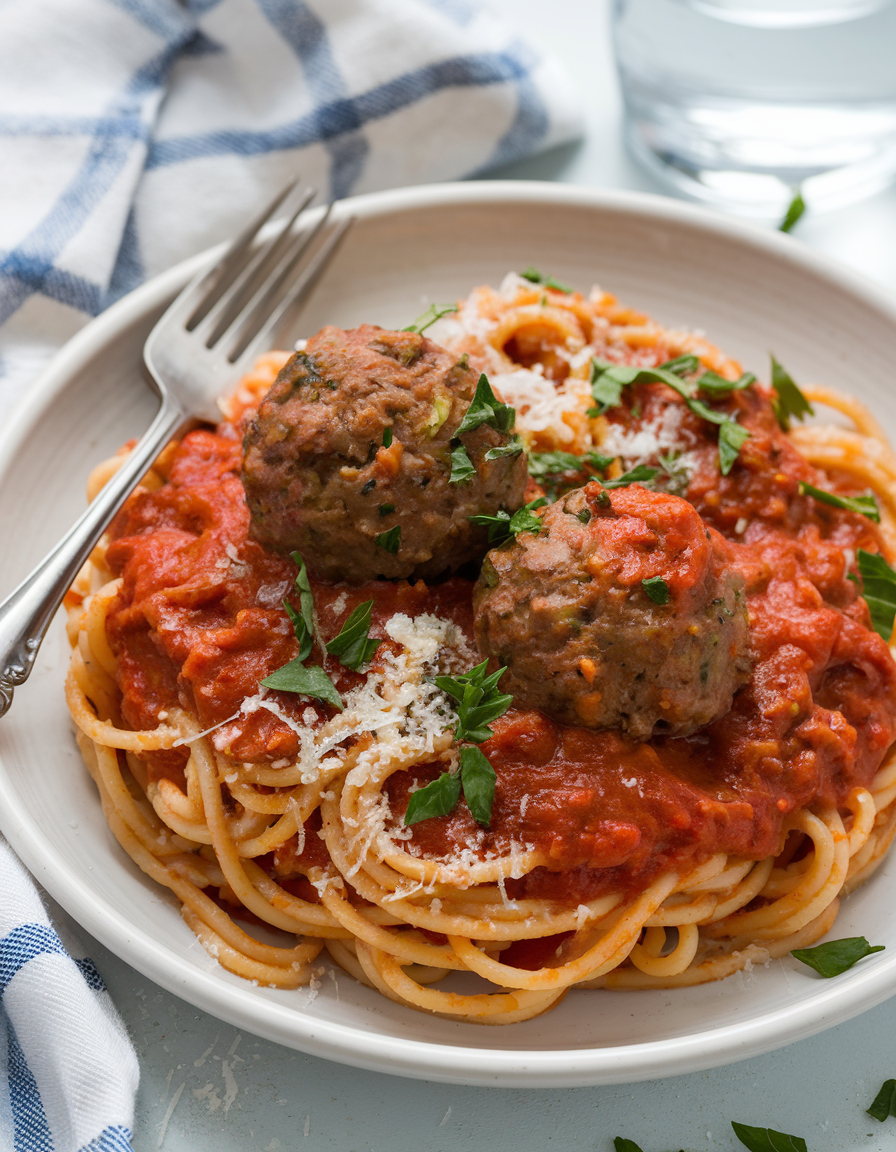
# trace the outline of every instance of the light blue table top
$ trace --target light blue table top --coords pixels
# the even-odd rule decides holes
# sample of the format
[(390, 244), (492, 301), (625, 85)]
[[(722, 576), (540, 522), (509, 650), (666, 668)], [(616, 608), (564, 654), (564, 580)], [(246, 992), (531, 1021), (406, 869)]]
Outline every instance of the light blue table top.
[[(543, 1091), (461, 1087), (404, 1080), (345, 1067), (285, 1049), (224, 1024), (153, 985), (94, 941), (90, 949), (132, 1034), (141, 1062), (142, 1076), (137, 1108), (135, 1148), (140, 1152), (274, 1152), (297, 1149), (303, 1152), (451, 1152), (462, 1149), (487, 1149), (491, 1152), (611, 1152), (617, 1134), (636, 1141), (645, 1152), (740, 1150), (730, 1120), (802, 1135), (811, 1152), (879, 1152), (896, 1147), (896, 1119), (880, 1124), (864, 1113), (884, 1079), (896, 1076), (896, 998), (850, 1022), (769, 1055), (703, 1073), (624, 1086)], [(587, 120), (586, 140), (501, 171), (496, 176), (558, 180), (603, 187), (663, 192), (625, 153), (621, 140), (619, 99), (607, 41), (608, 0), (491, 0), (492, 6), (565, 63), (580, 93)], [(861, 204), (822, 216), (805, 216), (794, 235), (896, 292), (896, 188)]]

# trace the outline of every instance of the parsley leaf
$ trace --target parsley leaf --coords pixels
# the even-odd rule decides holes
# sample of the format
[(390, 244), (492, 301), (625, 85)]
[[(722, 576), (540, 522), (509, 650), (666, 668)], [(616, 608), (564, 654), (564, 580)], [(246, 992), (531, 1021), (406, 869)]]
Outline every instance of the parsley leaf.
[(654, 479), (660, 470), (643, 465), (639, 465), (614, 480), (603, 481), (603, 487), (606, 489), (613, 489), (627, 486), (637, 482), (646, 483)]
[(408, 332), (413, 332), (421, 334), (429, 327), (444, 316), (458, 311), (458, 305), (449, 305), (441, 307), (433, 303), (424, 313), (415, 320), (413, 324), (402, 330)]
[(889, 643), (896, 618), (896, 574), (883, 557), (860, 549), (856, 555), (863, 586), (862, 594), (869, 608), (873, 628)]
[(587, 410), (588, 417), (602, 415), (611, 408), (619, 406), (621, 402), (622, 389), (628, 381), (621, 381), (615, 376), (610, 374), (610, 369), (617, 366), (596, 359), (592, 359), (590, 380), (592, 396), (597, 406)]
[(533, 514), (534, 510), (545, 505), (547, 501), (543, 496), (530, 502), (512, 514), (502, 509), (496, 515), (481, 514), (468, 517), (471, 523), (488, 528), (488, 545), (500, 545), (523, 532), (540, 532), (542, 527), (541, 519)]
[(384, 503), (378, 507), (378, 513), (382, 518), (395, 512), (395, 507), (394, 503)]
[(382, 440), (382, 445), (387, 448), (390, 447), (393, 441), (393, 430), (391, 426), (384, 428)]
[(695, 373), (700, 368), (700, 362), (698, 357), (694, 354), (684, 354), (663, 363), (660, 367), (662, 370), (671, 372), (682, 377)]
[(723, 396), (729, 394), (733, 391), (743, 390), (756, 382), (756, 376), (749, 372), (743, 373), (737, 380), (733, 381), (721, 376), (713, 371), (706, 371), (697, 379), (696, 383), (698, 390), (707, 393), (712, 397)]
[(568, 294), (572, 292), (572, 288), (558, 281), (550, 275), (546, 276), (532, 266), (529, 267), (520, 273), (521, 278), (525, 279), (532, 283), (541, 285)]
[(461, 774), (444, 773), (411, 795), (404, 819), (405, 827), (427, 819), (450, 814), (458, 803), (461, 790)]
[(650, 600), (657, 605), (665, 605), (669, 603), (670, 599), (670, 593), (668, 585), (666, 581), (660, 577), (652, 577), (641, 580), (641, 583)]
[(456, 435), (471, 431), (485, 424), (502, 433), (509, 433), (513, 427), (515, 418), (515, 409), (497, 400), (486, 376), (483, 372), (479, 378), (473, 399), (458, 428)]
[(549, 451), (537, 453), (530, 453), (528, 459), (529, 474), (538, 481), (570, 471), (581, 472), (586, 464), (598, 471), (605, 471), (613, 462), (615, 457), (602, 455), (594, 451), (589, 451), (580, 456), (561, 451)]
[(470, 458), (466, 448), (460, 441), (453, 441), (450, 455), (451, 463), (451, 472), (449, 478), (449, 484), (469, 483), (476, 475), (476, 470)]
[(401, 525), (396, 525), (387, 531), (376, 536), (375, 541), (376, 546), (393, 555), (397, 554), (400, 548), (401, 538)]
[(493, 447), (486, 452), (484, 458), (487, 461), (513, 456), (521, 455), (525, 447), (520, 435), (514, 434), (508, 443), (502, 446)]
[(864, 515), (875, 523), (880, 523), (880, 513), (874, 496), (870, 493), (856, 497), (847, 497), (826, 491), (804, 482), (800, 482), (799, 491), (801, 495), (810, 495), (820, 502), (835, 507)]
[(805, 203), (799, 188), (797, 188), (791, 201), (779, 226), (779, 230), (788, 234), (804, 213), (806, 209)]
[(881, 1122), (885, 1121), (889, 1116), (896, 1116), (896, 1078), (885, 1081), (870, 1107), (866, 1110), (872, 1117)]
[(807, 1146), (804, 1140), (800, 1137), (790, 1135), (767, 1128), (754, 1127), (732, 1122), (732, 1127), (740, 1142), (753, 1152), (807, 1152)]
[(300, 597), (300, 613), (296, 612), (288, 602), (284, 600), (283, 606), (292, 623), (295, 635), (299, 643), (299, 654), (297, 658), (300, 662), (304, 662), (310, 654), (313, 644), (313, 597), (305, 563), (297, 551), (290, 555), (299, 568), (294, 584), (294, 590)]
[(496, 672), (486, 676), (487, 659), (465, 673), (454, 676), (438, 676), (432, 682), (455, 701), (458, 720), (455, 730), (455, 738), (457, 742), (469, 741), (478, 744), (490, 738), (493, 733), (487, 725), (505, 713), (512, 702), (513, 696), (497, 692), (497, 684), (507, 667), (502, 667)]
[(291, 692), (319, 699), (331, 704), (339, 711), (343, 711), (343, 702), (331, 679), (320, 666), (304, 666), (301, 659), (294, 659), (259, 682), (264, 686), (276, 690)]
[(621, 1137), (614, 1137), (614, 1148), (615, 1152), (642, 1152), (641, 1148), (634, 1141)]
[(788, 430), (791, 417), (801, 421), (807, 416), (815, 415), (810, 403), (789, 374), (772, 354), (771, 358), (772, 372), (772, 385), (778, 396), (772, 403), (773, 410), (780, 426), (784, 431)]
[(361, 666), (369, 662), (380, 645), (381, 641), (369, 638), (373, 600), (371, 598), (354, 609), (336, 637), (327, 644), (327, 654), (335, 655), (343, 666), (357, 672)]
[(734, 419), (728, 419), (720, 425), (719, 434), (719, 454), (720, 470), (723, 475), (728, 475), (745, 441), (750, 437), (751, 433)]
[(489, 761), (479, 748), (474, 745), (460, 748), (460, 772), (464, 797), (471, 813), (478, 823), (486, 827), (490, 826), (496, 779), (495, 772)]
[(873, 953), (884, 950), (884, 946), (871, 946), (865, 937), (854, 937), (832, 941), (810, 948), (792, 950), (791, 955), (818, 972), (822, 977), (830, 978), (845, 972), (861, 959)]

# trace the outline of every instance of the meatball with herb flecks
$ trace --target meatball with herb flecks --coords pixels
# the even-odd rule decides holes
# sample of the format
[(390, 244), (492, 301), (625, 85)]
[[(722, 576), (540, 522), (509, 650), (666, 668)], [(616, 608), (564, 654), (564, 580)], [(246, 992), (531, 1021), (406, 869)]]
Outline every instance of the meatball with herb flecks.
[(592, 728), (619, 728), (642, 742), (655, 734), (687, 735), (729, 711), (734, 693), (749, 677), (748, 624), (743, 577), (730, 567), (729, 546), (684, 499), (634, 485), (609, 491), (593, 481), (543, 510), (539, 530), (520, 533), (514, 540), (489, 553), (474, 594), (476, 637), (481, 651), (508, 667), (500, 687), (514, 696), (515, 706), (536, 708), (565, 723)]
[[(280, 552), (300, 551), (310, 570), (326, 580), (358, 582), (377, 577), (434, 577), (481, 558), (487, 547), (487, 530), (471, 523), (468, 517), (521, 507), (527, 480), (525, 452), (512, 431), (513, 411), (500, 403), (469, 365), (415, 331), (388, 331), (368, 324), (348, 332), (328, 325), (285, 365), (245, 433), (242, 476), (251, 515), (251, 534), (257, 541)], [(494, 403), (476, 401), (481, 420), (466, 418), (475, 398), (487, 395)]]

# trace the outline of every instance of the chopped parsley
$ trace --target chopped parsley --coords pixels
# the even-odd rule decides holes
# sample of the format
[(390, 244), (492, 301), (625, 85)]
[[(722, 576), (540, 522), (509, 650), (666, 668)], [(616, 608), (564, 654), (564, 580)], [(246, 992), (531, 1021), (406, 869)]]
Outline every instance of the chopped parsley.
[(483, 372), (479, 378), (473, 399), (458, 428), (456, 436), (471, 431), (485, 424), (502, 433), (508, 433), (513, 429), (515, 418), (515, 409), (497, 400), (486, 376)]
[(450, 455), (451, 465), (451, 470), (449, 478), (449, 484), (469, 483), (476, 475), (476, 470), (463, 443), (459, 441), (452, 441), (452, 447)]
[[(681, 374), (691, 367), (690, 357), (680, 357), (660, 367), (648, 368), (592, 360), (591, 389), (597, 406), (588, 410), (587, 415), (597, 417), (621, 402), (622, 389), (635, 383), (650, 382), (663, 383), (677, 392), (696, 415), (719, 426), (719, 465), (723, 476), (728, 474), (744, 442), (751, 435), (733, 417), (709, 408), (703, 401), (694, 398), (701, 382), (682, 379)], [(713, 388), (719, 389), (718, 381), (724, 379), (708, 372), (707, 389), (713, 396)], [(727, 393), (737, 386), (746, 387), (754, 380), (746, 380), (742, 375), (739, 382), (725, 382)]]
[(670, 599), (670, 591), (667, 582), (661, 577), (644, 578), (641, 583), (649, 599), (654, 603), (658, 605), (665, 605), (669, 603)]
[(552, 276), (543, 274), (537, 269), (532, 266), (530, 266), (520, 273), (521, 278), (525, 279), (534, 284), (542, 285), (546, 287), (569, 295), (573, 291), (571, 287), (560, 282)]
[(779, 230), (788, 234), (802, 216), (806, 209), (806, 205), (799, 188), (797, 188), (791, 201), (779, 226)]
[(771, 358), (772, 376), (771, 384), (778, 396), (772, 402), (773, 410), (780, 426), (785, 432), (789, 429), (791, 418), (802, 421), (805, 417), (815, 415), (812, 406), (786, 370), (772, 354)]
[(411, 795), (404, 819), (405, 825), (411, 825), (427, 818), (451, 814), (458, 801), (462, 790), (471, 813), (478, 823), (486, 827), (490, 824), (495, 785), (495, 773), (487, 758), (476, 745), (488, 739), (493, 733), (488, 724), (503, 714), (512, 702), (512, 696), (499, 693), (497, 685), (506, 668), (487, 676), (487, 660), (458, 676), (439, 676), (432, 681), (454, 701), (457, 718), (454, 734), (455, 742), (465, 745), (459, 749), (459, 772), (444, 773), (429, 784)]
[(376, 546), (393, 555), (397, 554), (400, 548), (401, 538), (401, 526), (397, 525), (387, 531), (376, 536), (375, 541)]
[(294, 591), (299, 595), (300, 610), (297, 614), (288, 601), (284, 600), (283, 606), (293, 626), (294, 632), (299, 644), (298, 660), (303, 663), (311, 653), (314, 635), (314, 614), (313, 597), (305, 563), (299, 553), (295, 551), (290, 555), (299, 568), (294, 584)]
[(493, 447), (486, 452), (484, 458), (487, 461), (519, 455), (524, 452), (525, 447), (520, 435), (514, 434), (506, 445)]
[(413, 324), (403, 329), (403, 331), (421, 334), (433, 324), (444, 316), (458, 311), (458, 305), (453, 305), (439, 306), (433, 303), (422, 315), (415, 320)]
[(871, 1105), (866, 1112), (881, 1123), (891, 1116), (896, 1116), (896, 1079), (890, 1079), (885, 1081)]
[(344, 667), (356, 671), (369, 662), (380, 645), (381, 641), (369, 638), (373, 600), (371, 598), (354, 609), (336, 637), (326, 645), (327, 653), (336, 656)]
[(871, 954), (884, 950), (884, 946), (871, 946), (865, 937), (854, 937), (832, 941), (810, 948), (792, 950), (791, 955), (798, 960), (812, 968), (823, 977), (830, 978), (841, 974), (849, 969), (861, 959)]
[(880, 523), (880, 513), (874, 496), (870, 493), (855, 497), (847, 497), (826, 491), (804, 482), (800, 482), (799, 491), (801, 495), (810, 495), (820, 502), (837, 508), (864, 515), (875, 523)]
[(384, 503), (378, 507), (378, 512), (381, 517), (387, 516), (395, 511), (395, 507), (394, 503)]
[(331, 679), (320, 666), (304, 666), (302, 660), (297, 658), (291, 661), (260, 681), (263, 686), (277, 690), (295, 693), (323, 700), (335, 707), (338, 711), (343, 711), (343, 702)]
[(627, 486), (636, 482), (645, 483), (653, 480), (660, 470), (641, 464), (615, 479), (602, 482), (605, 489), (613, 489)]
[(389, 448), (393, 441), (393, 431), (391, 426), (385, 428), (383, 433), (382, 442), (383, 447)]
[(471, 523), (488, 528), (488, 545), (493, 546), (500, 545), (524, 532), (540, 533), (542, 526), (541, 519), (534, 515), (534, 511), (548, 503), (544, 497), (539, 497), (512, 514), (500, 509), (496, 515), (481, 514), (468, 517)]
[(732, 1122), (732, 1128), (739, 1141), (752, 1152), (807, 1152), (807, 1146), (804, 1139), (768, 1128), (754, 1127)]
[(896, 574), (883, 557), (860, 549), (857, 554), (857, 562), (862, 581), (862, 594), (869, 608), (873, 628), (886, 642), (890, 641), (896, 616)]

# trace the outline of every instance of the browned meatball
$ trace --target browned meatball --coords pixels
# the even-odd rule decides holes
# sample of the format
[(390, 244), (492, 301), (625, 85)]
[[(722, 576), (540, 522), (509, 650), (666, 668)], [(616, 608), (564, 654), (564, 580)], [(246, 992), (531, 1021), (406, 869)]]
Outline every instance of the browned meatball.
[[(312, 571), (326, 580), (359, 582), (376, 577), (432, 577), (482, 557), (487, 547), (486, 529), (470, 524), (469, 516), (522, 506), (527, 477), (525, 453), (485, 459), (487, 451), (508, 446), (512, 435), (485, 424), (456, 436), (476, 391), (479, 373), (419, 333), (389, 331), (366, 325), (350, 331), (326, 326), (291, 358), (264, 399), (244, 438), (243, 480), (252, 520), (251, 535), (262, 544), (283, 552), (299, 551)], [(452, 450), (460, 440), (476, 472), (464, 482), (451, 483)]]
[(595, 728), (619, 728), (641, 741), (656, 733), (685, 736), (729, 711), (734, 693), (749, 678), (748, 623), (742, 576), (730, 568), (729, 545), (716, 531), (707, 528), (695, 509), (683, 499), (634, 485), (609, 492), (593, 481), (544, 510), (540, 533), (525, 533), (488, 555), (474, 593), (476, 637), (482, 651), (509, 668), (501, 682), (502, 691), (513, 693), (515, 705), (538, 709), (565, 723)]

